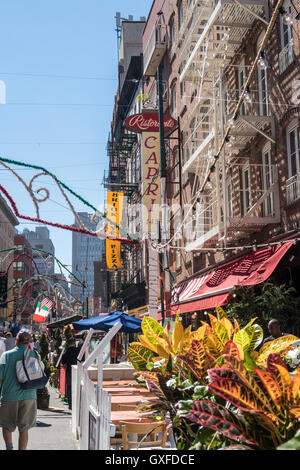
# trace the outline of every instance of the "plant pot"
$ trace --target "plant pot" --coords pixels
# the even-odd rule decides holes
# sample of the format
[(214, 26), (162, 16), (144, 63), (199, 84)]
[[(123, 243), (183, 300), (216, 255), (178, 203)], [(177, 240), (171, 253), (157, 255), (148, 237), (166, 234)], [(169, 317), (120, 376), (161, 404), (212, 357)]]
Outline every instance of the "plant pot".
[(43, 388), (45, 389), (39, 390), (37, 392), (37, 409), (41, 409), (44, 410), (49, 408), (50, 396), (49, 392), (48, 392), (47, 388)]
[(46, 397), (45, 395), (45, 397), (41, 397), (37, 399), (37, 409), (45, 410), (49, 408), (49, 406), (50, 396)]

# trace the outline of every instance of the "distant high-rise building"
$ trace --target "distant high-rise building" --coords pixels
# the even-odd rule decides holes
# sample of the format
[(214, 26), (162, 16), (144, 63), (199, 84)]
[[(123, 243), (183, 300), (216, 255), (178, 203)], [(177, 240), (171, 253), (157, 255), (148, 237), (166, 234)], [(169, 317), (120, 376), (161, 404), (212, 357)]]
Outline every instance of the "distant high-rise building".
[[(72, 293), (74, 297), (78, 298), (86, 304), (86, 298), (94, 298), (94, 262), (102, 260), (102, 255), (104, 248), (104, 240), (75, 232), (72, 233), (72, 271), (75, 276), (86, 285), (84, 293), (82, 287), (72, 285)], [(88, 230), (96, 231), (97, 223), (94, 223), (91, 219), (91, 215), (87, 213), (78, 213), (79, 217)], [(77, 221), (73, 226), (78, 227)]]
[(37, 270), (35, 266), (35, 273), (38, 274), (37, 271), (38, 270), (40, 274), (53, 276), (55, 271), (55, 263), (53, 258), (48, 259), (49, 258), (49, 254), (55, 256), (55, 248), (51, 239), (50, 238), (50, 233), (47, 227), (41, 226), (43, 227), (36, 227), (34, 232), (27, 229), (23, 230), (23, 234), (26, 238), (32, 247), (42, 251), (38, 252), (33, 250), (33, 258), (37, 266)]

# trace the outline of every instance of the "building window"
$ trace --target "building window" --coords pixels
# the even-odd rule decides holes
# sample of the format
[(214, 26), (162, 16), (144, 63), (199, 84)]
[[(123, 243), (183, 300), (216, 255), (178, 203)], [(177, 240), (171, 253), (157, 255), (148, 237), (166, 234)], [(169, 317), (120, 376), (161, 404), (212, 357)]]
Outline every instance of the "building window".
[(174, 20), (172, 19), (170, 23), (170, 27), (169, 25), (170, 31), (170, 46), (172, 49), (172, 47), (175, 43), (175, 31)]
[(228, 211), (227, 216), (230, 220), (232, 218), (233, 214), (233, 210), (232, 193), (232, 186), (231, 179), (228, 179), (226, 184), (227, 186), (227, 211)]
[(186, 104), (186, 82), (184, 81), (183, 80), (180, 84), (181, 101), (181, 112)]
[(178, 21), (179, 31), (183, 31), (180, 29), (183, 28), (184, 20), (184, 14), (182, 1), (181, 1), (178, 8)]
[(14, 262), (13, 267), (14, 267), (14, 271), (23, 272), (24, 272), (24, 263), (22, 262)]
[[(239, 95), (241, 95), (245, 86), (246, 80), (246, 74), (245, 59), (243, 59), (240, 64), (238, 70), (238, 85)], [(245, 99), (240, 109), (240, 113), (243, 115), (246, 115), (247, 113)]]
[(177, 90), (176, 83), (175, 83), (172, 88), (171, 91), (171, 96), (172, 114), (175, 119), (177, 116)]
[(243, 198), (242, 204), (242, 216), (245, 216), (250, 209), (251, 205), (251, 196), (250, 175), (250, 168), (248, 164), (246, 164), (242, 169), (242, 200)]
[[(281, 41), (281, 45), (282, 49), (286, 47), (290, 42), (292, 39), (292, 25), (290, 24), (285, 24), (283, 15), (280, 15), (280, 21)], [(289, 13), (290, 15), (291, 11), (290, 1), (285, 1), (283, 5), (284, 10), (288, 13)]]
[[(179, 247), (176, 251), (176, 270), (182, 269), (181, 268), (181, 250)], [(181, 245), (180, 240), (177, 244), (178, 247), (182, 246)]]
[[(261, 116), (265, 116), (269, 115), (268, 93), (267, 72), (267, 67), (261, 67), (258, 62), (257, 71), (258, 69), (258, 84), (259, 106), (259, 113)], [(264, 31), (259, 37), (257, 44), (257, 51), (260, 49), (265, 33)]]
[(299, 137), (299, 128), (297, 123), (293, 123), (295, 124), (290, 125), (287, 131), (287, 140), (288, 160), (288, 164), (289, 178), (296, 175), (300, 172), (300, 160)]
[[(283, 73), (289, 65), (293, 62), (294, 58), (294, 53), (292, 31), (292, 24), (285, 24), (283, 15), (280, 15), (280, 24), (281, 46), (281, 51), (279, 55), (279, 69), (280, 73)], [(284, 2), (283, 7), (287, 13), (291, 13), (290, 0)]]
[[(263, 188), (264, 192), (268, 191), (271, 186), (272, 186), (273, 182), (273, 176), (271, 160), (271, 143), (267, 143), (263, 149), (262, 155), (263, 173)], [(274, 206), (273, 199), (273, 194), (270, 194), (264, 202), (264, 216), (268, 216), (272, 215)]]
[(224, 116), (225, 122), (230, 114), (230, 108), (229, 104), (230, 102), (229, 93), (228, 84), (225, 84), (223, 94), (223, 102)]
[(191, 135), (190, 139), (191, 141), (191, 154), (192, 154), (197, 150), (198, 144), (198, 126), (196, 117), (194, 118), (193, 118), (190, 125)]

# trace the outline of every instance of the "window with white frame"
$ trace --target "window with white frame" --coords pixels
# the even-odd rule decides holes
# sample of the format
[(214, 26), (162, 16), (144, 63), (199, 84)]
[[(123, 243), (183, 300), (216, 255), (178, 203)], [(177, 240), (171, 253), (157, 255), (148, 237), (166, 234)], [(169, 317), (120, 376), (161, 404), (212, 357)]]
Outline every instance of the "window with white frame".
[(226, 204), (227, 202), (227, 215), (228, 219), (231, 219), (233, 216), (233, 211), (232, 192), (232, 185), (231, 178), (228, 178), (226, 182), (226, 187), (227, 193), (226, 195), (227, 199)]
[[(286, 23), (283, 15), (280, 15), (280, 25), (281, 47), (281, 51), (279, 55), (279, 73), (283, 73), (289, 65), (293, 62), (294, 58), (293, 36), (292, 31), (292, 23)], [(283, 9), (289, 14), (291, 13), (291, 8), (290, 1), (286, 0), (283, 5)]]
[(287, 129), (287, 142), (288, 164), (289, 178), (293, 177), (300, 172), (300, 160), (299, 137), (299, 126), (298, 122), (294, 121)]
[(184, 81), (183, 80), (180, 84), (181, 100), (181, 110), (186, 104), (186, 82)]
[[(271, 186), (272, 186), (273, 182), (273, 175), (271, 159), (271, 144), (269, 141), (264, 147), (262, 153), (262, 164), (263, 188), (264, 192), (268, 191)], [(264, 216), (269, 216), (273, 214), (274, 209), (274, 205), (273, 194), (269, 194), (264, 202)]]
[[(281, 41), (281, 45), (282, 49), (286, 47), (292, 40), (292, 25), (291, 23), (287, 24), (284, 20), (284, 16), (280, 14), (280, 21)], [(288, 13), (290, 14), (291, 12), (291, 8), (290, 1), (288, 0), (286, 1), (285, 1), (283, 5), (283, 9)]]
[[(261, 116), (265, 116), (269, 115), (268, 91), (267, 74), (267, 67), (264, 67), (260, 66), (261, 62), (259, 62), (257, 66), (258, 76), (258, 84), (259, 106), (259, 113)], [(257, 44), (257, 51), (260, 49), (263, 39), (265, 35), (265, 32), (262, 32), (258, 39)]]
[[(245, 59), (243, 59), (240, 64), (238, 70), (238, 83), (239, 95), (241, 95), (243, 90), (245, 86), (246, 80), (246, 74)], [(247, 113), (245, 99), (240, 109), (240, 113), (243, 115), (246, 115)]]
[(251, 205), (251, 191), (250, 168), (249, 164), (247, 164), (242, 167), (242, 216), (245, 216), (250, 209)]
[(183, 27), (184, 21), (184, 16), (183, 3), (181, 0), (180, 3), (178, 7), (178, 22), (179, 30), (181, 33)]
[(172, 17), (172, 21), (171, 19), (169, 27), (170, 31), (170, 46), (172, 49), (172, 47), (175, 43), (175, 29), (174, 20)]
[(172, 116), (175, 118), (177, 118), (177, 90), (176, 81), (175, 83), (171, 88), (171, 98)]
[(230, 113), (230, 101), (228, 84), (226, 83), (223, 88), (223, 103), (224, 117), (225, 121), (227, 116), (228, 117)]
[(196, 117), (194, 117), (191, 122), (190, 125), (190, 132), (191, 132), (190, 136), (191, 150), (191, 154), (193, 154), (196, 150), (198, 146), (198, 125)]
[(177, 244), (178, 249), (176, 251), (176, 270), (179, 270), (181, 267), (181, 249), (179, 247), (181, 246), (181, 242), (179, 240)]

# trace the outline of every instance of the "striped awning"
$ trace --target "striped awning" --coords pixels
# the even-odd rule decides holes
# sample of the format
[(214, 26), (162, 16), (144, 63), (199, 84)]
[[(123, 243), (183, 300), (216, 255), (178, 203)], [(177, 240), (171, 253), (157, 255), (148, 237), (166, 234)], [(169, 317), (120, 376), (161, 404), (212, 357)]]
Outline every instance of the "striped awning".
[(247, 254), (232, 262), (210, 271), (196, 278), (186, 281), (175, 287), (172, 293), (172, 304), (171, 309), (173, 316), (179, 309), (181, 313), (191, 312), (214, 308), (218, 306), (226, 305), (230, 300), (232, 292), (239, 286), (245, 286), (256, 285), (261, 283), (268, 279), (282, 258), (293, 244), (295, 240), (291, 240), (274, 245), (269, 248)]

